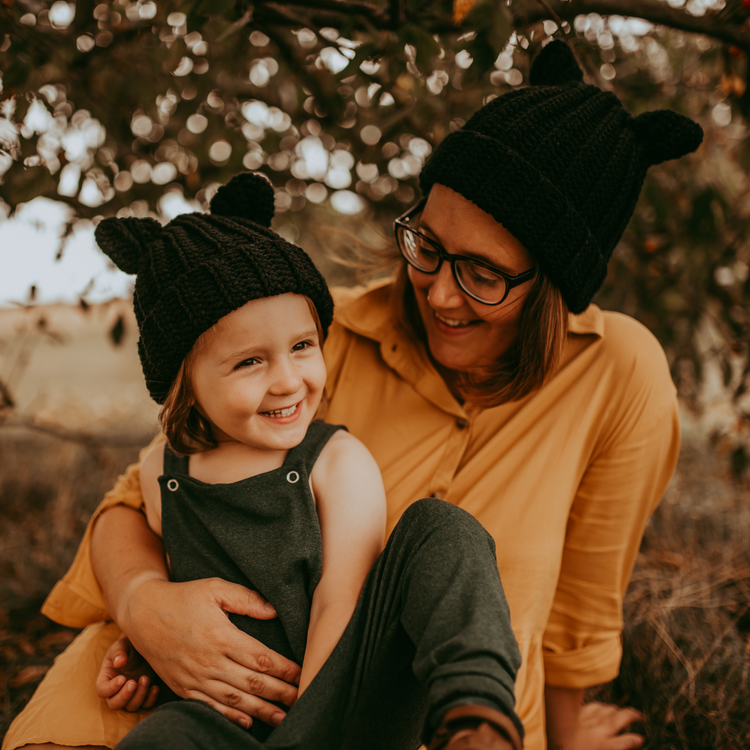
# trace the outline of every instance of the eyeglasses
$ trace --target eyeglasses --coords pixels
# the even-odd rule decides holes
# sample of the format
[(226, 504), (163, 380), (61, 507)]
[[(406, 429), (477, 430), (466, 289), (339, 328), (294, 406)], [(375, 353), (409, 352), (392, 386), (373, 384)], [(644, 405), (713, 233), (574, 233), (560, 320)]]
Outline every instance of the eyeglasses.
[(537, 272), (535, 267), (516, 275), (510, 275), (487, 263), (464, 256), (447, 253), (443, 247), (433, 240), (425, 236), (410, 224), (413, 218), (423, 210), (425, 204), (424, 200), (394, 221), (394, 228), (398, 247), (405, 260), (414, 268), (422, 273), (433, 274), (438, 272), (444, 260), (450, 262), (453, 275), (460, 289), (473, 299), (487, 305), (498, 305), (505, 301), (511, 289), (533, 278)]

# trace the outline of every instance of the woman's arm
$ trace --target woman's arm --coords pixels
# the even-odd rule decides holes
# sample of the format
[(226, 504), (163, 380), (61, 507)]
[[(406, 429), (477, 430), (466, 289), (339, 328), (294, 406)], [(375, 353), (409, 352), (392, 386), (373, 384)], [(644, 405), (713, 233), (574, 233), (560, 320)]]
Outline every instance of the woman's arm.
[(355, 438), (345, 432), (338, 432), (329, 441), (313, 469), (312, 482), (320, 522), (323, 552), (322, 574), (313, 597), (306, 652), (300, 680), (299, 695), (305, 690), (330, 655), (350, 620), (365, 580), (384, 543), (386, 513), (385, 494), (379, 469), (367, 449)]
[[(562, 748), (637, 747), (635, 735), (616, 735), (628, 724), (638, 719), (638, 711), (599, 704), (581, 705), (581, 693), (586, 687), (608, 682), (618, 675), (622, 651), (623, 601), (648, 518), (659, 502), (674, 471), (679, 451), (680, 433), (678, 406), (664, 353), (652, 335), (635, 322), (622, 316), (609, 316), (602, 357), (607, 357), (610, 375), (613, 379), (595, 444), (570, 509), (557, 588), (544, 638), (548, 733)], [(596, 745), (597, 721), (602, 731), (609, 729), (609, 741)], [(570, 717), (576, 713), (575, 745), (571, 745)]]
[(262, 619), (272, 618), (276, 614), (257, 593), (217, 578), (185, 583), (169, 583), (161, 540), (150, 531), (142, 512), (116, 505), (98, 518), (91, 537), (91, 561), (108, 610), (136, 648), (177, 695), (206, 702), (237, 723), (248, 727), (254, 717), (276, 726), (285, 714), (268, 700), (279, 701), (289, 706), (295, 702), (299, 667), (236, 628), (225, 614), (230, 611)]

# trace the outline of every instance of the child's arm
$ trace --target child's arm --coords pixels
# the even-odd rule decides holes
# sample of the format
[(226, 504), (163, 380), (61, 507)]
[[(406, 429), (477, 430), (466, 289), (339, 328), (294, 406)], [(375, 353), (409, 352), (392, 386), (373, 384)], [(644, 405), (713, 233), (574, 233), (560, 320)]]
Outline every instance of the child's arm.
[[(102, 664), (96, 685), (97, 696), (106, 700), (109, 707), (114, 710), (123, 710), (134, 712), (151, 708), (156, 702), (160, 690), (156, 673), (123, 635), (109, 649)], [(161, 537), (161, 498), (158, 478), (163, 472), (164, 442), (153, 448), (142, 461), (140, 467), (140, 482), (146, 517), (151, 530)]]
[(380, 472), (372, 456), (359, 441), (348, 433), (341, 431), (333, 436), (316, 462), (311, 477), (321, 529), (323, 556), (322, 575), (313, 597), (305, 658), (303, 664), (298, 695), (302, 694), (329, 656), (343, 633), (353, 613), (363, 584), (384, 543), (386, 515), (385, 494)]

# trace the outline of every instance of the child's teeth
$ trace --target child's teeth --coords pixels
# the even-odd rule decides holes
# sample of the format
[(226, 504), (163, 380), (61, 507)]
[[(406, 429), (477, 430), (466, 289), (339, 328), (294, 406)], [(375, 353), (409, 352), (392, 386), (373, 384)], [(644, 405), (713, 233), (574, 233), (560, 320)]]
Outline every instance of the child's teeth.
[(268, 415), (274, 417), (284, 417), (289, 416), (294, 413), (297, 407), (296, 403), (295, 405), (285, 409), (268, 411), (264, 413)]

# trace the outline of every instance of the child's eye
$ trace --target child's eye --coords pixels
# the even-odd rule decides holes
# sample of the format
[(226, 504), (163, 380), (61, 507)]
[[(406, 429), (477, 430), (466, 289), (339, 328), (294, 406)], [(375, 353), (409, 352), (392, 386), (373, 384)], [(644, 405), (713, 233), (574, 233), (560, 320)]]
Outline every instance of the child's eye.
[(312, 346), (314, 344), (310, 341), (303, 341), (296, 344), (292, 347), (292, 351), (302, 351)]
[(235, 370), (243, 368), (252, 366), (258, 363), (259, 360), (256, 358), (249, 358), (242, 361), (235, 365)]

